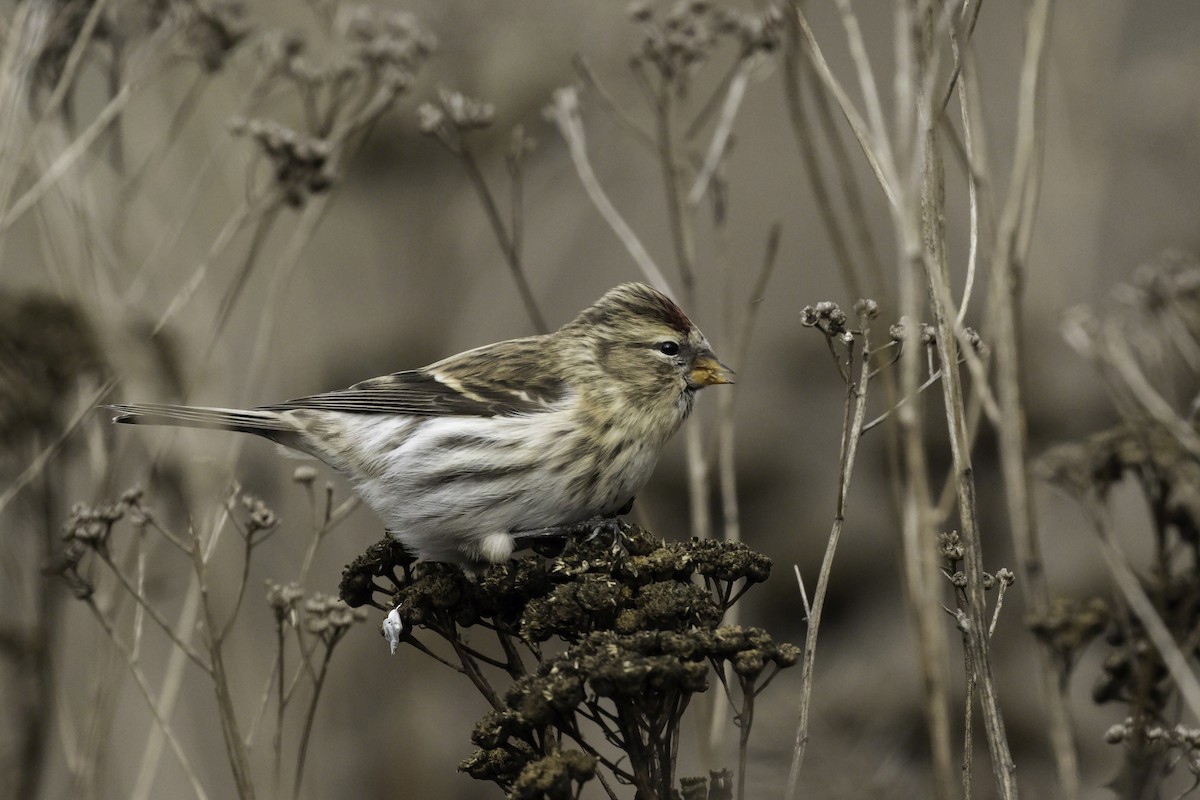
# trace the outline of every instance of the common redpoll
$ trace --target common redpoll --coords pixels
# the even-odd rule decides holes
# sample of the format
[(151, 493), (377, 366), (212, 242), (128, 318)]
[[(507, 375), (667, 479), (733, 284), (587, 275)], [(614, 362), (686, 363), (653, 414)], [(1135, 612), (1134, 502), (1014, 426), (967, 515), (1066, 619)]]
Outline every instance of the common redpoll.
[(662, 449), (691, 411), (697, 389), (731, 382), (731, 372), (717, 360), (703, 334), (669, 298), (646, 284), (630, 283), (616, 287), (556, 332), (494, 343), (460, 353), (426, 367), (367, 380), (345, 389), (247, 410), (150, 404), (113, 405), (114, 422), (212, 428), (256, 434), (320, 459), (347, 476), (391, 532), (418, 558), (476, 566), (508, 560), (522, 534), (567, 527), (594, 518), (611, 516), (628, 503), (650, 477)]

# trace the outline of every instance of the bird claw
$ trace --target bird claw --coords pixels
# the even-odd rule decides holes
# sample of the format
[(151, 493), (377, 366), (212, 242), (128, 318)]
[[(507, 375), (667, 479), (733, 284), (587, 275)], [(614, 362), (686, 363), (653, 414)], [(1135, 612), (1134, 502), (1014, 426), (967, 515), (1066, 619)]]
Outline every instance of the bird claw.
[(589, 520), (591, 530), (585, 540), (590, 543), (602, 535), (607, 535), (611, 537), (610, 554), (614, 556), (628, 555), (628, 551), (624, 544), (623, 532), (625, 527), (621, 519), (617, 517)]
[(532, 546), (537, 551), (538, 540), (552, 538), (564, 538), (565, 542), (562, 552), (570, 552), (573, 544), (581, 538), (586, 542), (591, 542), (601, 535), (612, 536), (612, 555), (627, 554), (623, 541), (624, 522), (618, 517), (595, 517), (582, 521), (560, 526), (514, 532), (513, 536), (524, 544), (524, 540), (529, 540), (527, 546)]

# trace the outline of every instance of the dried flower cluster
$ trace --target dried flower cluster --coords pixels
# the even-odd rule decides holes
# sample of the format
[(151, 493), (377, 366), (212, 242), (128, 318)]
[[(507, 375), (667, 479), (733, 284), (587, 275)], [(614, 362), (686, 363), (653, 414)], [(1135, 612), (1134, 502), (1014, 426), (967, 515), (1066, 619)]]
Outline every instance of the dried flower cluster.
[(44, 572), (62, 577), (76, 598), (83, 599), (91, 596), (95, 590), (95, 582), (85, 561), (87, 555), (94, 552), (104, 558), (108, 557), (110, 539), (116, 523), (125, 518), (128, 512), (134, 524), (143, 524), (148, 514), (140, 504), (141, 490), (131, 490), (124, 493), (120, 502), (114, 503), (86, 504), (78, 503), (73, 506), (63, 528), (63, 547), (52, 562), (46, 565)]
[[(1113, 781), (1128, 796), (1151, 796), (1182, 761), (1194, 776), (1200, 777), (1196, 733), (1171, 722), (1179, 719), (1180, 691), (1160, 647), (1171, 645), (1186, 659), (1200, 658), (1200, 569), (1200, 463), (1193, 394), (1200, 376), (1200, 260), (1173, 251), (1137, 269), (1130, 285), (1114, 290), (1115, 309), (1104, 318), (1082, 309), (1070, 313), (1063, 327), (1068, 342), (1095, 365), (1123, 420), (1110, 428), (1048, 450), (1035, 463), (1035, 474), (1079, 503), (1094, 528), (1111, 568), (1126, 575), (1112, 606), (1096, 598), (1085, 602), (1062, 601), (1043, 619), (1030, 620), (1035, 633), (1053, 644), (1064, 678), (1075, 665), (1079, 651), (1101, 633), (1107, 652), (1092, 691), (1096, 703), (1125, 705), (1125, 721), (1110, 728), (1105, 740), (1123, 748), (1124, 761)], [(1139, 488), (1149, 511), (1147, 538), (1152, 546), (1148, 569), (1128, 562), (1116, 539), (1106, 504), (1115, 487), (1131, 483)], [(1173, 642), (1152, 635), (1147, 620), (1166, 630)], [(1133, 605), (1139, 593), (1146, 599)]]
[(805, 306), (801, 311), (801, 324), (807, 327), (815, 327), (828, 337), (848, 341), (853, 337), (847, 327), (848, 318), (846, 314), (836, 303), (829, 301), (822, 301), (813, 306)]
[(273, 612), (277, 622), (282, 622), (292, 617), (298, 602), (303, 596), (303, 589), (295, 582), (282, 585), (267, 579), (267, 601)]
[(690, 76), (706, 61), (724, 38), (736, 40), (742, 58), (757, 52), (775, 51), (780, 44), (783, 16), (781, 8), (770, 6), (758, 14), (719, 7), (709, 0), (682, 0), (673, 4), (665, 14), (658, 15), (650, 2), (640, 0), (629, 5), (629, 16), (642, 26), (644, 32), (639, 52), (634, 58), (635, 67), (643, 63), (650, 64), (664, 81), (682, 89)]
[(495, 110), (493, 104), (465, 96), (460, 93), (442, 89), (439, 93), (436, 102), (424, 102), (418, 109), (418, 120), (420, 129), (423, 133), (437, 137), (445, 142), (452, 143), (457, 141), (457, 136), (472, 131), (486, 129), (494, 122)]
[[(415, 636), (416, 629), (431, 632), (451, 644), (466, 671), (494, 707), (478, 724), (471, 738), (479, 748), (461, 767), (475, 778), (497, 782), (514, 798), (574, 796), (565, 790), (593, 778), (599, 763), (620, 781), (634, 784), (645, 798), (674, 796), (673, 745), (679, 733), (679, 722), (693, 694), (707, 690), (710, 670), (730, 666), (744, 693), (759, 693), (779, 670), (795, 664), (800, 652), (793, 645), (776, 645), (764, 630), (719, 624), (726, 610), (752, 585), (768, 578), (771, 561), (741, 544), (717, 541), (663, 542), (637, 527), (626, 529), (617, 550), (601, 539), (570, 543), (567, 552), (552, 558), (531, 556), (493, 567), (474, 579), (452, 566), (433, 562), (413, 563), (391, 539), (376, 544), (344, 571), (341, 593), (349, 605), (373, 602), (370, 593), (384, 589), (376, 580), (385, 578), (397, 587), (391, 599), (404, 623), (409, 642), (425, 650)], [(467, 646), (463, 629), (477, 626), (497, 632), (505, 660), (494, 659)], [(478, 670), (481, 662), (506, 671), (513, 682), (505, 693), (494, 692)], [(609, 759), (591, 743), (599, 737), (620, 748), (626, 756), (620, 762)], [(537, 663), (527, 670), (517, 651), (519, 643)], [(552, 656), (541, 648), (545, 642), (563, 643)], [(555, 743), (571, 741), (567, 750)]]
[(352, 608), (340, 599), (317, 593), (303, 604), (306, 615), (306, 628), (308, 632), (319, 637), (327, 647), (331, 648), (356, 623), (365, 621), (366, 615), (362, 609)]
[(1145, 726), (1144, 720), (1127, 719), (1110, 727), (1105, 734), (1105, 740), (1111, 744), (1126, 744), (1153, 749), (1159, 756), (1176, 764), (1180, 762), (1185, 763), (1190, 773), (1200, 781), (1200, 729), (1179, 724), (1172, 727), (1157, 725)]
[(299, 208), (312, 195), (328, 191), (335, 180), (340, 150), (347, 141), (388, 110), (409, 87), (437, 45), (434, 37), (410, 14), (361, 5), (339, 7), (334, 22), (335, 56), (319, 63), (310, 58), (305, 41), (294, 33), (272, 32), (260, 36), (258, 52), (264, 78), (258, 91), (281, 88), (294, 95), (304, 119), (301, 127), (270, 120), (232, 120), (231, 132), (252, 139), (272, 164), (274, 182), (288, 205)]

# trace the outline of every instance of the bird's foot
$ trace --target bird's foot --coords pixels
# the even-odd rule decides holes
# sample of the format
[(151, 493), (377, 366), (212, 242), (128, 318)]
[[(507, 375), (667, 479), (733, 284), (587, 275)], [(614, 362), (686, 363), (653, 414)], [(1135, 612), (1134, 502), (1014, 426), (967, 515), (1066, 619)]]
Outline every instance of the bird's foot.
[(616, 555), (626, 553), (622, 535), (625, 525), (619, 517), (598, 516), (581, 521), (564, 525), (513, 532), (519, 546), (529, 546), (541, 555), (553, 556), (572, 551), (572, 545), (578, 541), (593, 542), (598, 536), (605, 535), (612, 537), (612, 554)]

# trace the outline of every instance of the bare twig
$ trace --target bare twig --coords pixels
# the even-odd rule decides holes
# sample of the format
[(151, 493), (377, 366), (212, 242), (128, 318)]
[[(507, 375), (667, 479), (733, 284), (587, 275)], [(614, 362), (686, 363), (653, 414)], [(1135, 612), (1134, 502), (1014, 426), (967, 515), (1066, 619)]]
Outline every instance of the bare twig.
[(633, 135), (636, 140), (651, 152), (657, 152), (657, 145), (653, 134), (632, 117), (613, 97), (599, 80), (584, 57), (577, 55), (572, 59), (573, 66), (586, 85), (601, 102), (601, 104), (620, 125)]
[(828, 65), (803, 12), (794, 2), (793, 8), (799, 25), (813, 59), (813, 64), (822, 80), (836, 99), (863, 152), (890, 204), (895, 208), (898, 202), (896, 190), (897, 177), (893, 163), (883, 160), (877, 151), (873, 133), (868, 127), (846, 92), (834, 75)]
[(713, 176), (724, 156), (734, 124), (750, 79), (755, 71), (766, 62), (765, 56), (758, 54), (741, 60), (728, 89), (714, 133), (701, 168), (687, 197), (687, 203), (693, 206), (698, 204), (703, 197)]
[[(1019, 316), (1023, 282), (1021, 271), (1027, 250), (1021, 247), (1019, 239), (1025, 186), (1036, 184), (1041, 168), (1035, 161), (1044, 124), (1038, 99), (1044, 79), (1052, 1), (1037, 0), (1030, 5), (1026, 16), (1025, 51), (1019, 88), (1016, 133), (1017, 139), (1008, 197), (998, 225), (992, 263), (993, 302), (996, 310), (995, 343), (997, 397), (1000, 408), (999, 449), (1009, 520), (1017, 558), (1017, 569), (1031, 617), (1043, 617), (1051, 605), (1030, 493), (1019, 330)], [(1048, 717), (1048, 731), (1054, 754), (1060, 790), (1065, 800), (1074, 800), (1080, 793), (1078, 762), (1065, 687), (1054, 656), (1048, 645), (1038, 643), (1038, 670)], [(974, 74), (964, 74), (959, 90), (975, 84)], [(977, 92), (962, 96), (963, 102), (979, 99)], [(968, 51), (962, 63), (969, 67), (972, 55)], [(971, 126), (964, 125), (964, 136), (968, 136)]]
[[(871, 376), (869, 340), (865, 316), (863, 322), (863, 351), (858, 382), (848, 384), (842, 442), (841, 464), (835, 514), (812, 601), (811, 608), (807, 608), (807, 629), (802, 662), (802, 681), (796, 735), (785, 798), (791, 800), (795, 797), (807, 743), (816, 645), (836, 549), (844, 526), (846, 503), (865, 417), (867, 391)], [(849, 349), (849, 360), (853, 362), (853, 344)]]
[[(509, 231), (506, 227), (498, 206), (474, 155), (468, 144), (464, 141), (459, 149), (459, 156), (478, 195), (506, 260), (522, 301), (537, 333), (547, 333), (549, 328), (535, 300), (523, 267), (517, 230)], [(512, 214), (520, 214), (515, 201)]]
[(155, 721), (156, 726), (163, 734), (184, 771), (194, 793), (199, 800), (207, 800), (207, 796), (184, 750), (176, 737), (172, 728), (166, 718), (161, 715), (152, 690), (148, 682), (129, 649), (120, 639), (103, 612), (95, 604), (90, 597), (84, 601), (92, 612), (97, 621), (104, 630), (108, 638), (125, 658), (126, 664)]
[(579, 116), (577, 92), (574, 88), (565, 87), (556, 91), (548, 112), (566, 141), (575, 167), (587, 194), (602, 216), (625, 246), (649, 283), (669, 296), (674, 296), (669, 283), (648, 252), (603, 191), (588, 160), (583, 126)]

